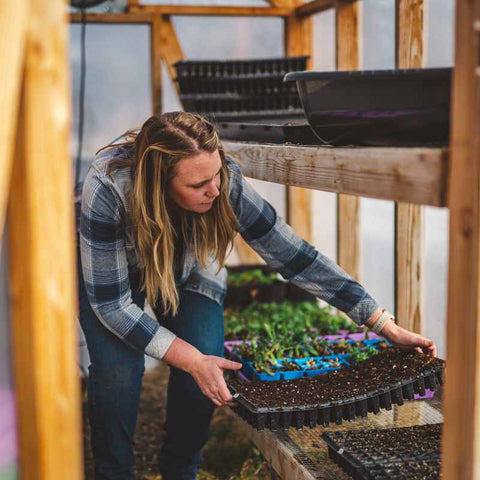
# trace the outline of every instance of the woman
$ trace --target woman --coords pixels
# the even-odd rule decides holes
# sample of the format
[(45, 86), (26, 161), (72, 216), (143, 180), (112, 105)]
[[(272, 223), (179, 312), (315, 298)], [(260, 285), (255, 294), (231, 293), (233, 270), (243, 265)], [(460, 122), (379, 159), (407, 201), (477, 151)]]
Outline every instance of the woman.
[[(341, 268), (298, 237), (244, 179), (236, 164), (225, 156), (213, 125), (198, 115), (182, 112), (173, 112), (149, 117), (138, 134), (128, 136), (125, 143), (105, 147), (92, 164), (83, 187), (80, 228), (80, 317), (91, 359), (88, 387), (88, 404), (92, 430), (92, 443), (97, 479), (133, 479), (133, 443), (144, 365), (144, 354), (163, 360), (172, 367), (168, 388), (166, 437), (159, 453), (159, 466), (164, 479), (194, 479), (201, 457), (200, 451), (207, 440), (209, 423), (215, 406), (227, 405), (233, 400), (223, 378), (223, 369), (240, 369), (241, 364), (223, 359), (223, 300), (226, 288), (224, 262), (235, 235), (239, 233), (268, 264), (290, 280), (348, 314), (358, 324), (372, 326), (393, 343), (417, 347), (435, 355), (436, 349), (432, 341), (398, 327), (357, 282), (346, 274)], [(145, 299), (155, 308), (158, 322), (143, 311)]]

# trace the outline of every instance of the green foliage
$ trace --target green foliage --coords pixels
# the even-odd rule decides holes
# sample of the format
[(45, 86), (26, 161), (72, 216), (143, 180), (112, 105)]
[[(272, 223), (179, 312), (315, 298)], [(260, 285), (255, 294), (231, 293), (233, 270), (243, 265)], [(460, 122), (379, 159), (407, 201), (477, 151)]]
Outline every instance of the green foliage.
[(241, 272), (236, 272), (228, 271), (228, 286), (236, 287), (248, 285), (254, 286), (263, 285), (268, 285), (280, 281), (277, 273), (263, 273), (262, 269), (258, 268)]
[(343, 329), (354, 332), (359, 328), (352, 322), (334, 313), (331, 307), (321, 307), (316, 301), (295, 303), (288, 301), (274, 303), (254, 303), (243, 309), (230, 309), (225, 311), (225, 330), (227, 339), (250, 339), (256, 336), (261, 336), (265, 334), (264, 326), (268, 325), (272, 328), (272, 332), (283, 332), (289, 335), (296, 335), (306, 333), (310, 335), (313, 328), (318, 335), (327, 334), (334, 334)]
[(225, 324), (228, 337), (245, 340), (250, 340), (250, 344), (245, 343), (238, 347), (237, 354), (246, 361), (251, 361), (258, 372), (273, 375), (278, 368), (277, 359), (286, 358), (301, 358), (311, 356), (321, 356), (328, 355), (328, 341), (315, 339), (318, 335), (327, 334), (334, 334), (352, 324), (356, 332), (357, 326), (339, 315), (334, 314), (331, 307), (320, 307), (317, 302), (303, 302), (295, 303), (286, 301), (278, 303), (259, 303), (253, 304), (242, 310), (234, 309), (225, 312)]

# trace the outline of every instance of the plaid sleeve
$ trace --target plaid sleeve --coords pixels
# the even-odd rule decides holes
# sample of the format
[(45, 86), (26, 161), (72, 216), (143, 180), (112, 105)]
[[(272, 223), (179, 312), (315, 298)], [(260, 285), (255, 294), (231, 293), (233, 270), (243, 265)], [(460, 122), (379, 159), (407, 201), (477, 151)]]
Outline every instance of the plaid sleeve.
[(161, 359), (175, 338), (174, 334), (161, 326), (132, 301), (127, 260), (125, 249), (124, 229), (120, 212), (122, 207), (119, 200), (108, 186), (95, 175), (95, 171), (91, 169), (85, 181), (82, 196), (80, 224), (80, 242), (82, 267), (87, 295), (92, 308), (103, 325), (130, 346), (156, 358)]
[(249, 244), (265, 261), (268, 265), (278, 271), (283, 277), (344, 312), (357, 324), (364, 324), (378, 308), (376, 301), (367, 293), (363, 287), (335, 263), (297, 235), (293, 229), (279, 216), (271, 205), (258, 194), (244, 178), (238, 166), (229, 160), (231, 182), (230, 189), (230, 200), (238, 220), (240, 228), (239, 232)]

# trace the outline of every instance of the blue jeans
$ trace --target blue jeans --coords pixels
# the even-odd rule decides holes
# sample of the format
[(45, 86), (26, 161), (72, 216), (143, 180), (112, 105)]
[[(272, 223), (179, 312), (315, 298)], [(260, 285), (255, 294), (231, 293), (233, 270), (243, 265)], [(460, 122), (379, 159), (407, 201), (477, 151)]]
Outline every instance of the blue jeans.
[[(127, 345), (103, 326), (91, 308), (86, 295), (81, 268), (79, 268), (79, 300), (80, 322), (85, 335), (91, 362), (88, 381), (88, 411), (91, 427), (91, 443), (95, 464), (95, 479), (100, 480), (134, 480), (134, 463), (133, 444), (143, 376), (145, 369), (143, 352), (135, 350)], [(194, 480), (202, 457), (200, 451), (208, 439), (208, 431), (214, 408), (213, 402), (203, 395), (191, 375), (171, 367), (167, 396), (166, 432), (165, 441), (160, 449), (159, 468), (163, 480)], [(187, 291), (180, 291), (180, 303), (177, 315), (172, 318), (160, 318), (160, 323), (180, 337), (195, 346), (202, 352), (209, 355), (223, 356), (224, 327), (223, 322), (223, 307), (205, 296)], [(144, 308), (145, 295), (139, 292), (132, 292), (133, 303)]]

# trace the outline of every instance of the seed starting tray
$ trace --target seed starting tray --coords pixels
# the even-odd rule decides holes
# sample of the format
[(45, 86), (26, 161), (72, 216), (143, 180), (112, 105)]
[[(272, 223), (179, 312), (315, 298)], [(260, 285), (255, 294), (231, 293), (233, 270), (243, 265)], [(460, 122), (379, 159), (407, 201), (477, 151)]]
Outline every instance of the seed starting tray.
[(414, 399), (415, 394), (425, 395), (427, 389), (434, 391), (443, 383), (443, 364), (424, 371), (420, 375), (387, 385), (361, 395), (336, 401), (292, 407), (279, 407), (275, 408), (257, 407), (241, 394), (237, 394), (234, 388), (230, 386), (237, 404), (233, 409), (240, 417), (257, 430), (262, 430), (266, 428), (271, 430), (286, 429), (290, 427), (302, 428), (306, 426), (313, 429), (318, 425), (328, 426), (331, 422), (340, 426), (344, 420), (353, 421), (358, 417), (364, 418), (370, 413), (378, 414), (381, 409), (391, 410), (393, 404), (403, 405), (405, 399), (410, 400)]
[[(323, 433), (321, 437), (327, 444), (330, 458), (356, 480), (420, 478), (430, 479), (439, 478), (440, 460), (440, 445), (441, 423), (418, 426), (377, 430), (364, 430)], [(432, 437), (432, 444), (419, 446), (408, 441), (409, 435), (414, 432), (425, 432)], [(398, 435), (398, 443), (392, 445), (392, 434)]]
[[(237, 349), (244, 341), (225, 341), (224, 346), (227, 356), (243, 364), (242, 373), (250, 380), (270, 381), (285, 380), (290, 380), (307, 376), (313, 376), (342, 368), (352, 364), (352, 354), (337, 354), (327, 348), (329, 350), (327, 355), (319, 356), (305, 356), (301, 358), (289, 358), (277, 359), (278, 367), (272, 367), (271, 374), (258, 372), (254, 367), (252, 362), (242, 359), (236, 352)], [(363, 345), (362, 350), (371, 347), (376, 348), (377, 344), (383, 342), (389, 344), (389, 342), (373, 333), (369, 334), (372, 338), (365, 340), (363, 333), (348, 335), (345, 343), (348, 345), (360, 341)], [(332, 346), (340, 340), (344, 340), (346, 337), (342, 335), (326, 335), (318, 338), (328, 341)], [(296, 366), (288, 369), (283, 365), (286, 363), (291, 363)], [(332, 362), (338, 359), (338, 366), (332, 366)], [(310, 365), (306, 364), (310, 361)]]
[(226, 77), (197, 77), (189, 76), (177, 77), (177, 81), (182, 94), (218, 94), (233, 93), (247, 95), (265, 94), (270, 95), (297, 93), (297, 89), (295, 83), (283, 83), (284, 74), (271, 75), (257, 74), (255, 75), (242, 75)]
[(260, 59), (238, 60), (227, 60), (223, 61), (215, 60), (195, 60), (179, 61), (174, 64), (178, 77), (192, 76), (197, 77), (223, 77), (247, 75), (283, 75), (290, 71), (306, 70), (309, 56), (295, 56), (293, 57), (270, 58)]
[(207, 113), (252, 112), (279, 110), (293, 110), (303, 112), (301, 105), (300, 98), (297, 93), (293, 93), (272, 95), (241, 95), (233, 93), (231, 94), (181, 94), (180, 99), (186, 111), (191, 111), (208, 114)]
[(223, 140), (243, 141), (265, 143), (280, 144), (319, 145), (321, 142), (312, 130), (308, 123), (292, 122), (270, 121), (270, 122), (258, 120), (254, 122), (222, 122), (218, 124), (218, 129), (220, 136)]

